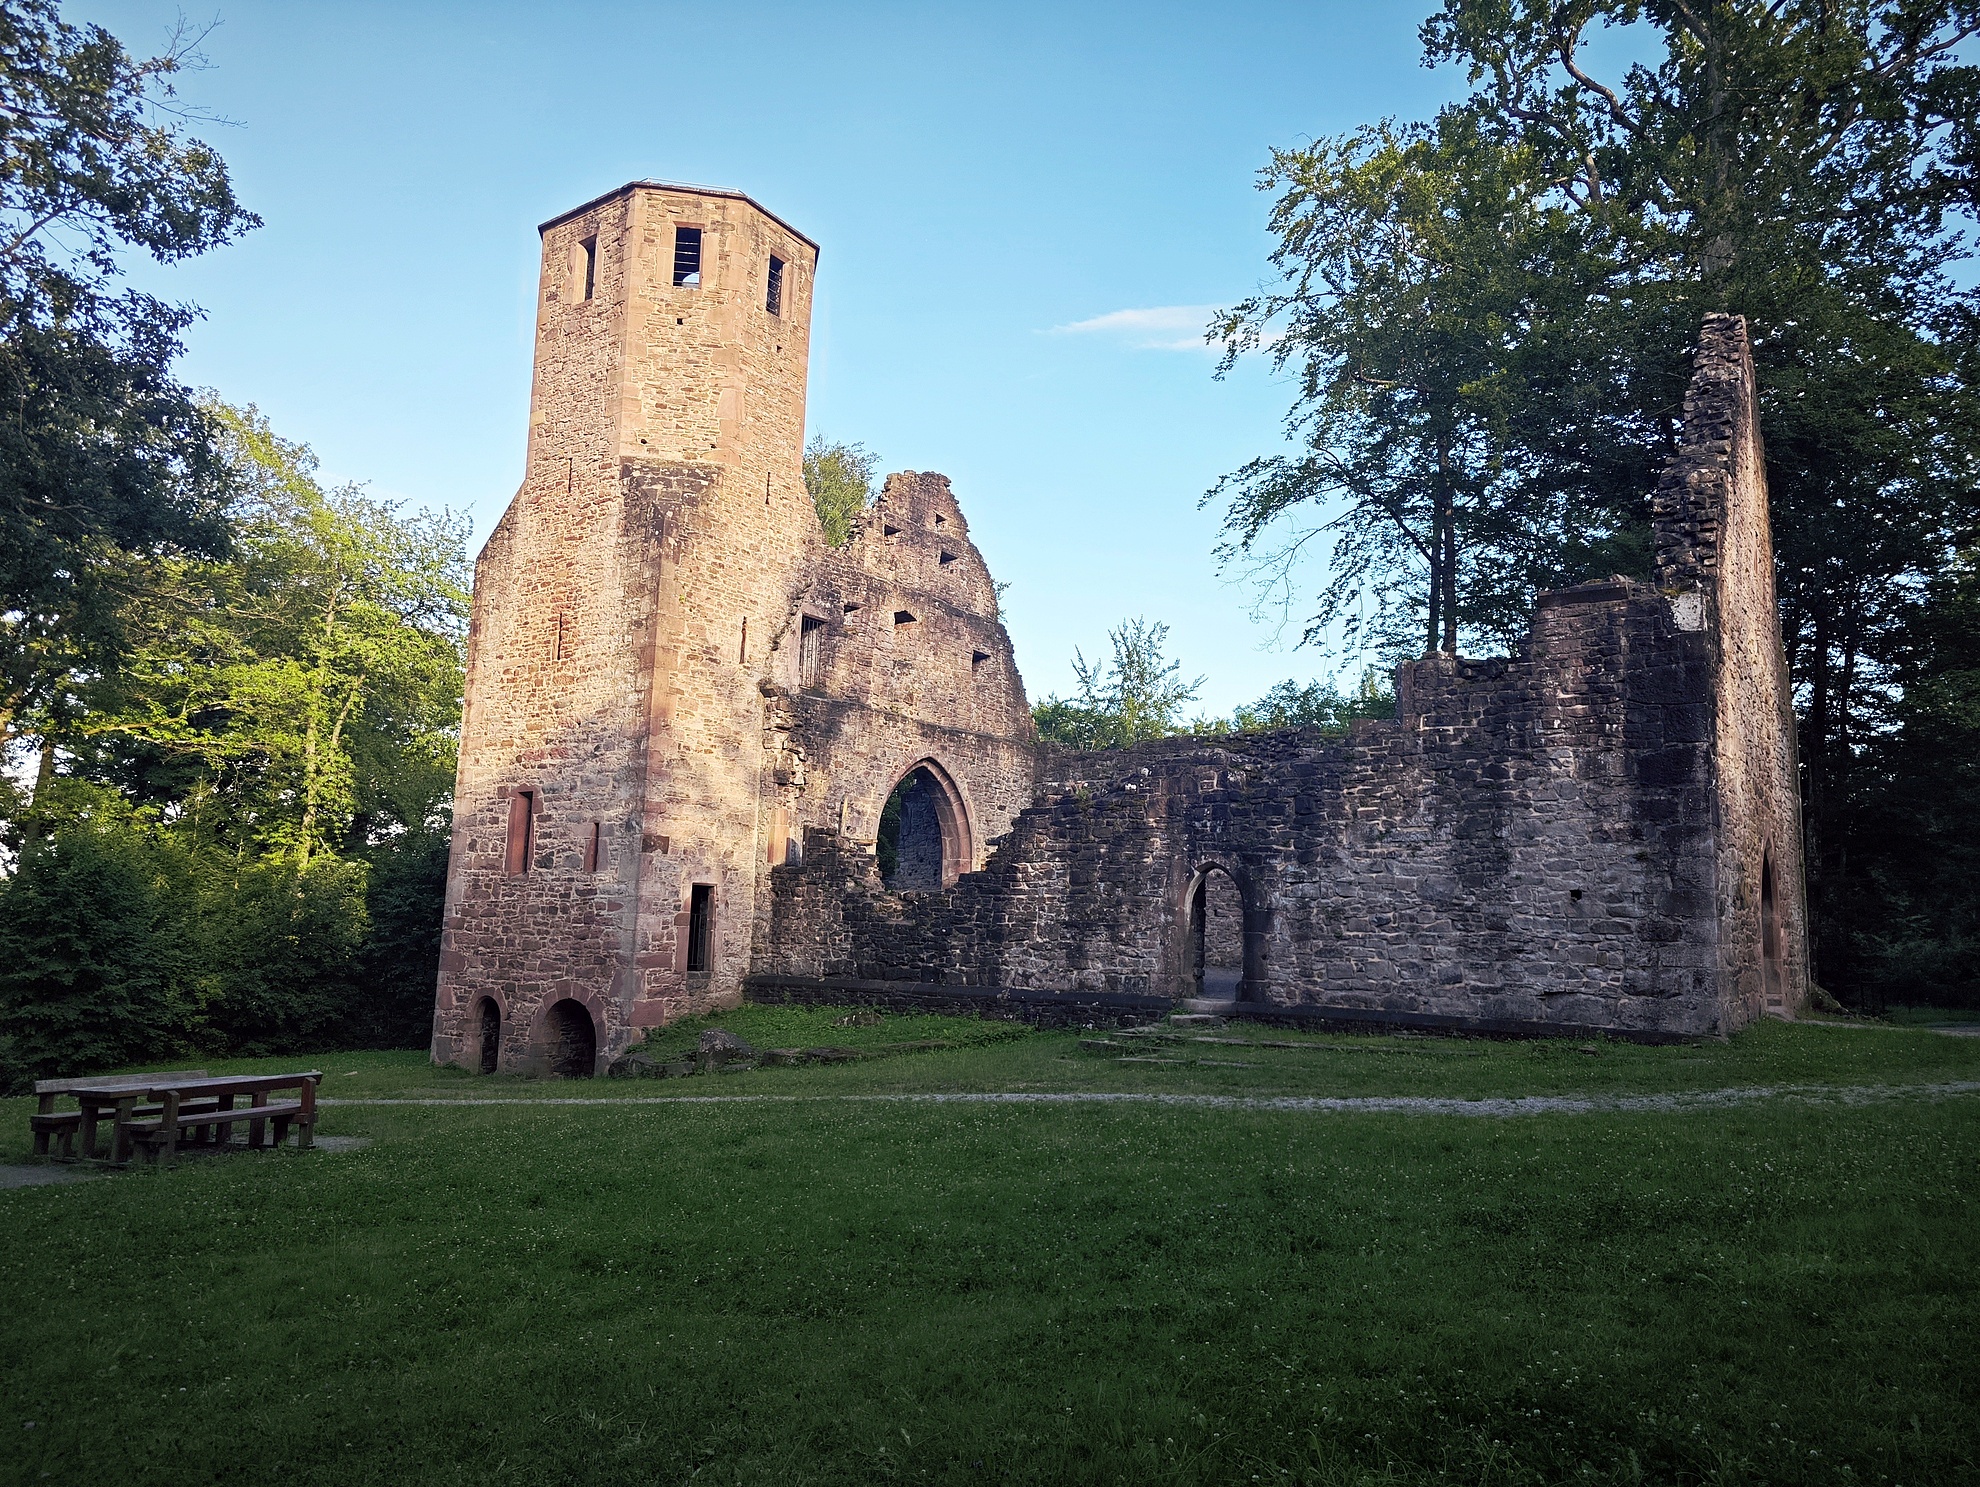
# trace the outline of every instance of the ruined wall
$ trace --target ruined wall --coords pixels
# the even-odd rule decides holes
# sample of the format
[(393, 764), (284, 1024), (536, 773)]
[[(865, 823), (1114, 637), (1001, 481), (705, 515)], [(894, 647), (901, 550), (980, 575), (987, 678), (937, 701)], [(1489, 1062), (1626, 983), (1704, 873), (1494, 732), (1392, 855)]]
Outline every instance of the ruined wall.
[(766, 997), (1004, 995), (1036, 1014), (1053, 997), (1096, 1013), (1195, 990), (1190, 904), (1203, 869), (1224, 868), (1244, 897), (1242, 996), (1258, 1010), (1522, 1031), (1610, 1029), (1647, 1036), (1695, 1035), (1739, 1026), (1763, 1009), (1757, 880), (1762, 846), (1772, 851), (1786, 952), (1775, 1009), (1794, 1006), (1800, 918), (1791, 721), (1774, 615), (1764, 487), (1742, 327), (1708, 324), (1681, 455), (1659, 501), (1660, 585), (1613, 580), (1541, 596), (1529, 639), (1507, 660), (1474, 662), (1438, 655), (1399, 668), (1397, 720), (1358, 725), (1343, 742), (1305, 731), (1165, 741), (1115, 753), (1046, 755), (1039, 795), (981, 871), (938, 893), (889, 893), (861, 843), (817, 832), (804, 865), (779, 869), (753, 993)]
[(1244, 996), (1270, 1006), (1351, 1009), (1402, 1021), (1699, 1033), (1717, 1025), (1711, 849), (1709, 669), (1702, 638), (1678, 631), (1665, 598), (1647, 586), (1613, 583), (1550, 596), (1526, 653), (1510, 662), (1464, 663), (1440, 656), (1402, 668), (1398, 720), (1358, 725), (1344, 742), (1308, 730), (1164, 741), (1118, 752), (1055, 756), (1041, 794), (982, 872), (937, 895), (885, 892), (861, 851), (821, 833), (804, 866), (779, 873), (768, 957), (758, 984), (767, 995), (804, 978), (1175, 998), (1194, 991), (1188, 905), (1200, 868), (1228, 871), (1245, 899)]
[[(1720, 928), (1718, 991), (1727, 1025), (1738, 1026), (1765, 1012), (1793, 1016), (1807, 1001), (1807, 931), (1795, 724), (1780, 630), (1755, 373), (1743, 318), (1723, 314), (1706, 317), (1686, 400), (1683, 449), (1664, 474), (1657, 493), (1658, 579), (1681, 613), (1707, 636), (1714, 652), (1714, 767), (1717, 840), (1715, 871)], [(1763, 898), (1773, 906), (1771, 935), (1763, 923)]]

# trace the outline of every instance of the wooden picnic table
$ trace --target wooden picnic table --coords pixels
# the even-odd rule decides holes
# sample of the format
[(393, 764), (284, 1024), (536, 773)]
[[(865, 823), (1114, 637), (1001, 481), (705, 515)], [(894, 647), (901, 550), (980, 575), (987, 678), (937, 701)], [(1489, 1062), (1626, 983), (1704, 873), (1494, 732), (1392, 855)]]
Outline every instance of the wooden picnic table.
[[(248, 1124), (248, 1146), (261, 1148), (269, 1122), (274, 1123), (274, 1144), (279, 1145), (293, 1125), (301, 1148), (313, 1145), (316, 1088), (322, 1073), (309, 1071), (287, 1074), (158, 1079), (141, 1086), (106, 1081), (99, 1085), (79, 1085), (71, 1090), (81, 1109), (82, 1157), (97, 1157), (97, 1126), (107, 1118), (112, 1124), (109, 1161), (124, 1163), (138, 1146), (153, 1160), (171, 1161), (184, 1134), (223, 1144), (231, 1140), (233, 1125)], [(296, 1090), (296, 1099), (271, 1101), (270, 1096), (286, 1090)]]

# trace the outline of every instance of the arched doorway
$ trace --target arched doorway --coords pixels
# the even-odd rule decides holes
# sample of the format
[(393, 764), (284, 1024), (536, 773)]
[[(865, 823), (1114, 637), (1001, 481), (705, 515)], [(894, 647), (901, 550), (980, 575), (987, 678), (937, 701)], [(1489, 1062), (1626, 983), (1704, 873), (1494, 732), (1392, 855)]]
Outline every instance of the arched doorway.
[(557, 1002), (550, 1008), (546, 1023), (550, 1072), (564, 1077), (591, 1077), (594, 1072), (596, 1055), (596, 1033), (590, 1013), (576, 1000), (565, 999)]
[(484, 1075), (496, 1073), (499, 1063), (501, 1020), (500, 1009), (492, 998), (484, 998), (480, 1001), (478, 1015), (479, 1039), (479, 1072)]
[(971, 866), (971, 842), (966, 813), (953, 783), (934, 761), (924, 760), (913, 766), (899, 781), (882, 808), (876, 840), (876, 854), (883, 882), (897, 892), (929, 891), (949, 886)]
[(1195, 996), (1217, 1000), (1235, 1000), (1239, 996), (1244, 976), (1245, 918), (1243, 895), (1235, 879), (1221, 867), (1209, 866), (1200, 871), (1189, 902), (1189, 948), (1190, 968)]
[(1781, 939), (1774, 872), (1770, 851), (1763, 849), (1760, 885), (1760, 925), (1762, 986), (1763, 996), (1769, 1004), (1778, 1004), (1782, 999)]

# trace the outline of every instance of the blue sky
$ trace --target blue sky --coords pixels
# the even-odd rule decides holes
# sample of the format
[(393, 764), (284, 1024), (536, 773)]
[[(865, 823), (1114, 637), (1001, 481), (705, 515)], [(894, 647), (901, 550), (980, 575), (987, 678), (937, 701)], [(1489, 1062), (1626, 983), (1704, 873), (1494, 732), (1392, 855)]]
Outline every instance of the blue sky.
[[(1267, 273), (1266, 199), (1254, 186), (1270, 147), (1434, 109), (1463, 79), (1422, 69), (1414, 31), (1431, 4), (775, 4), (277, 4), (222, 0), (202, 71), (183, 81), (185, 98), (233, 122), (204, 130), (230, 161), (242, 197), (267, 223), (239, 244), (139, 281), (207, 312), (188, 340), (187, 379), (263, 409), (286, 436), (313, 444), (328, 474), (402, 500), (471, 510), (479, 543), (513, 492), (523, 466), (537, 222), (633, 178), (658, 177), (744, 189), (822, 243), (810, 397), (811, 429), (869, 445), (888, 468), (948, 473), (1006, 598), (1020, 664), (1033, 698), (1070, 687), (1073, 646), (1104, 650), (1107, 628), (1131, 614), (1167, 621), (1186, 672), (1208, 674), (1201, 703), (1217, 713), (1326, 664), (1250, 618), (1249, 592), (1220, 581), (1211, 555), (1218, 518), (1196, 502), (1220, 474), (1274, 447), (1291, 392), (1255, 365), (1219, 383), (1195, 334), (1213, 307), (1244, 297)], [(106, 25), (136, 51), (160, 48), (180, 6), (151, 0), (100, 0), (65, 12)]]

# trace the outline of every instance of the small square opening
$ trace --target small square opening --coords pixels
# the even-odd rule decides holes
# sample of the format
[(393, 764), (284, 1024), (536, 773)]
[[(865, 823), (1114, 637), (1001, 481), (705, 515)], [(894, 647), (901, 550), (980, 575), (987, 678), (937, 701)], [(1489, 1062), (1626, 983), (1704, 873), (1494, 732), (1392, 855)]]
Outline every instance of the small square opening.
[(916, 616), (911, 612), (904, 610), (894, 611), (893, 622), (896, 629), (916, 623)]
[(977, 650), (972, 652), (972, 667), (973, 671), (981, 668), (983, 664), (991, 659), (990, 654)]
[(939, 557), (939, 565), (945, 567), (957, 561), (959, 557), (955, 554), (947, 551), (941, 551)]
[(785, 262), (780, 258), (771, 254), (769, 261), (766, 288), (765, 308), (768, 313), (774, 316), (781, 316)]
[(675, 287), (697, 287), (701, 284), (703, 230), (699, 227), (676, 225), (672, 282)]

